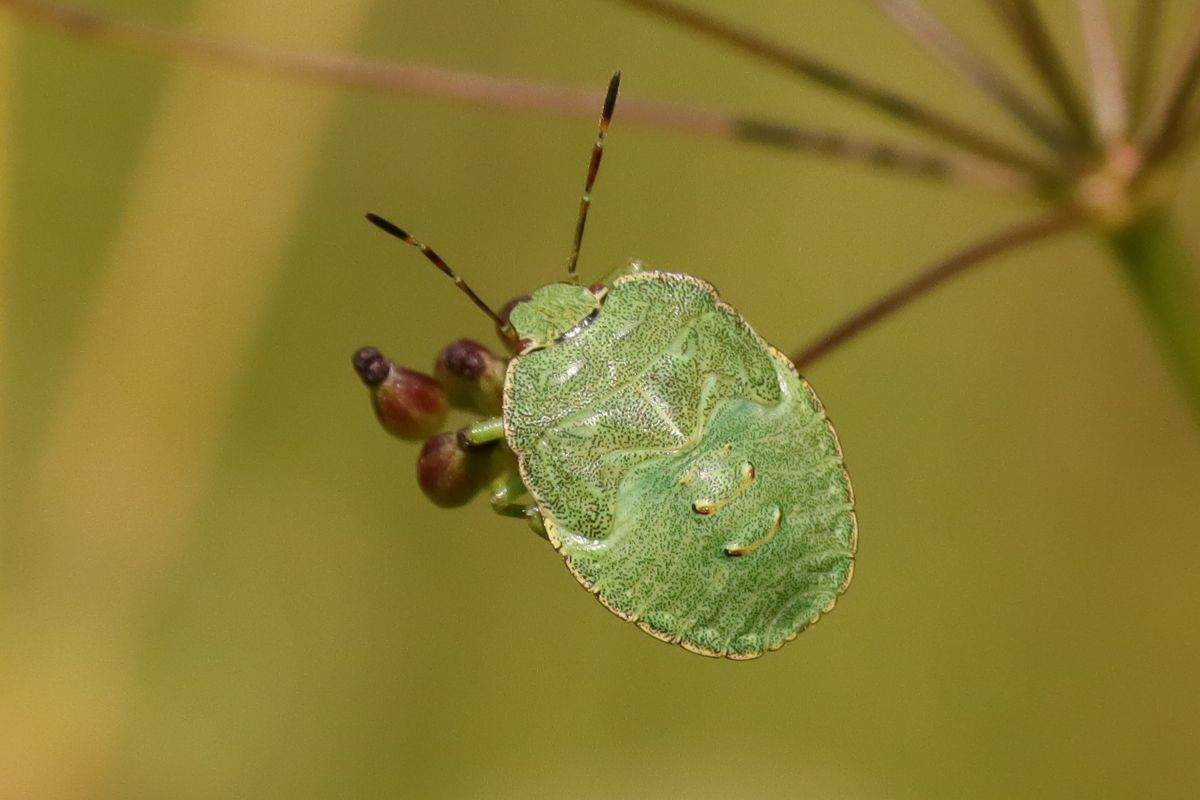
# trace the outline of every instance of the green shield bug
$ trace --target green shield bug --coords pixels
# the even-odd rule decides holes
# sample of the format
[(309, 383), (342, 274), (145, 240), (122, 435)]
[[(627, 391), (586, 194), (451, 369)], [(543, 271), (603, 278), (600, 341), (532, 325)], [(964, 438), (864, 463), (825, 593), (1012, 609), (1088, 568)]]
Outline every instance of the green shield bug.
[[(489, 481), (494, 510), (525, 519), (557, 549), (576, 578), (612, 612), (654, 636), (700, 654), (743, 660), (780, 647), (831, 609), (852, 578), (857, 535), (852, 491), (835, 432), (814, 392), (785, 356), (765, 342), (705, 281), (687, 274), (647, 269), (635, 260), (587, 288), (578, 283), (576, 263), (621, 74), (610, 82), (588, 171), (565, 282), (548, 284), (497, 314), (435, 252), (378, 215), (367, 215), (374, 224), (418, 249), (492, 318), (512, 353), (507, 365), (478, 344), (462, 341), (444, 351), (437, 370), (453, 404), (501, 414), (427, 441), (417, 470), (423, 489), (441, 505), (459, 505)], [(444, 399), (431, 378), (392, 366), (371, 347), (355, 356), (355, 366), (374, 394), (381, 421), (399, 435), (441, 424)]]

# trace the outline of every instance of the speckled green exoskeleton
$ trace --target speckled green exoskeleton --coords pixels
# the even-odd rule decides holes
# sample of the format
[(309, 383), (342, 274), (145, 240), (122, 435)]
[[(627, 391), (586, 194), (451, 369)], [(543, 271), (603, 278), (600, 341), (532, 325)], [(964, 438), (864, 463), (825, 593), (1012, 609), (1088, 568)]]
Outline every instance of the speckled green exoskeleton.
[(493, 318), (512, 349), (499, 395), (503, 414), (463, 428), (456, 441), (466, 452), (506, 446), (500, 474), (492, 481), (492, 505), (499, 513), (526, 518), (556, 548), (576, 578), (612, 612), (654, 636), (700, 654), (744, 660), (778, 648), (831, 609), (852, 578), (857, 532), (852, 491), (835, 432), (814, 392), (785, 356), (765, 342), (705, 281), (687, 274), (649, 269), (635, 261), (587, 287), (578, 284), (575, 265), (620, 74), (611, 82), (590, 164), (566, 282), (545, 285), (505, 314), (494, 313), (433, 251), (387, 221), (369, 214), (373, 223), (419, 248)]

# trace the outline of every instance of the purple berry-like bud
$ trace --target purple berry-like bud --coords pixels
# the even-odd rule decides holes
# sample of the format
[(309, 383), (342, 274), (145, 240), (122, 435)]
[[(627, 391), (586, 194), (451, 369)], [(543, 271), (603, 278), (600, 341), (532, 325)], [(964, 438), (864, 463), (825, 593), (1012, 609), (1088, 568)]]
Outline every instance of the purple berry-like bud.
[(431, 437), (425, 442), (417, 463), (417, 476), (420, 487), (431, 501), (441, 507), (455, 507), (465, 504), (479, 492), (491, 477), (491, 453), (493, 448), (474, 449), (462, 447), (455, 433), (447, 432)]
[(439, 354), (435, 363), (434, 374), (446, 389), (452, 405), (462, 408), (473, 409), (485, 414), (498, 414), (502, 404), (502, 394), (507, 363), (496, 356), (480, 343), (467, 339), (460, 339), (446, 346)]
[(353, 366), (366, 386), (370, 387), (377, 386), (386, 378), (390, 370), (390, 363), (375, 347), (363, 347), (356, 352), (352, 359)]
[(374, 404), (378, 418), (385, 428), (398, 437), (412, 441), (419, 440), (442, 427), (447, 414), (448, 405), (445, 393), (439, 383), (428, 375), (401, 367), (393, 366), (390, 374), (373, 392)]
[(445, 421), (448, 409), (446, 394), (435, 379), (422, 373), (393, 365), (376, 348), (361, 348), (353, 358), (354, 367), (369, 390), (376, 415), (385, 429), (399, 438), (412, 441), (419, 440), (438, 430)]

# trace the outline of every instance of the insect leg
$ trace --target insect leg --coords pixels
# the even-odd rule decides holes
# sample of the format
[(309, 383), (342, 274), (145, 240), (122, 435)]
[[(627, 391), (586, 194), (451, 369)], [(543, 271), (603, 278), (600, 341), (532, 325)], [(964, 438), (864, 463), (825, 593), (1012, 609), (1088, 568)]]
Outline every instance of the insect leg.
[(630, 259), (625, 265), (614, 269), (607, 274), (599, 281), (599, 285), (609, 288), (620, 278), (635, 273), (646, 271), (647, 267), (639, 259)]
[(540, 537), (544, 539), (549, 540), (542, 515), (540, 511), (536, 505), (531, 505), (525, 509), (525, 516), (532, 531)]
[(509, 472), (496, 479), (493, 483), (490, 501), (493, 511), (500, 515), (526, 519), (532, 530), (542, 538), (548, 538), (540, 511), (537, 505), (528, 502), (528, 492), (518, 473)]
[(495, 512), (504, 516), (517, 517), (526, 517), (526, 510), (529, 506), (527, 490), (519, 475), (515, 472), (507, 472), (499, 477), (493, 482), (490, 500), (492, 508)]
[(497, 417), (477, 422), (460, 430), (458, 434), (460, 443), (467, 447), (477, 447), (501, 440), (505, 435), (503, 418)]

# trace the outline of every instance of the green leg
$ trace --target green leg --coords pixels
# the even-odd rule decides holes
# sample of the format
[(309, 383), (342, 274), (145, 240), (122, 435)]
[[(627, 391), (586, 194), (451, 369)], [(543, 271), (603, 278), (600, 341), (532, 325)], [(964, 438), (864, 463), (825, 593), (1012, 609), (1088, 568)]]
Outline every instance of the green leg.
[(459, 433), (460, 442), (469, 447), (477, 447), (503, 439), (505, 435), (503, 418), (498, 417), (482, 420), (463, 429)]
[(532, 505), (526, 508), (525, 516), (531, 530), (541, 538), (548, 540), (549, 538), (545, 528), (543, 517), (536, 505)]
[(536, 504), (528, 502), (528, 492), (518, 473), (514, 471), (502, 475), (493, 482), (490, 500), (493, 510), (500, 515), (526, 519), (532, 530), (543, 538), (547, 538), (541, 514)]
[(504, 473), (493, 482), (490, 500), (492, 508), (496, 513), (506, 516), (522, 518), (526, 516), (526, 509), (529, 505), (526, 488), (516, 471)]
[(646, 268), (642, 262), (636, 259), (631, 259), (626, 265), (616, 268), (603, 277), (600, 283), (605, 286), (610, 288), (617, 279), (624, 276), (644, 271)]

